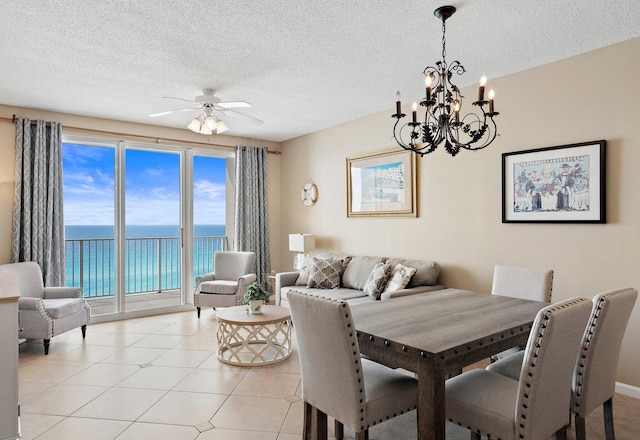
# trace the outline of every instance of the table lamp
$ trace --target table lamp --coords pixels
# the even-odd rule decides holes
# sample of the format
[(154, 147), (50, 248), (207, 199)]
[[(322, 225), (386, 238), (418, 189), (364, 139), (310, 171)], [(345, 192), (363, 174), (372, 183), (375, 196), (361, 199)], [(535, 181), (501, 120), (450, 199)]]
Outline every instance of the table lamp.
[(294, 258), (294, 270), (301, 270), (303, 263), (305, 254), (310, 251), (315, 249), (315, 234), (289, 234), (289, 250), (294, 252), (298, 252)]

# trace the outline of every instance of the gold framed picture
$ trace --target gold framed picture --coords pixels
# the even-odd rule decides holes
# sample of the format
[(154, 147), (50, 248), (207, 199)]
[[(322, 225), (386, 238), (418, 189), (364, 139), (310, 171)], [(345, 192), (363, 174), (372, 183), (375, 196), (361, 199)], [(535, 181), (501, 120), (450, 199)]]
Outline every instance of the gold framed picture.
[(347, 170), (347, 217), (351, 218), (362, 217), (417, 217), (416, 178), (416, 155), (407, 150), (395, 149), (348, 157), (346, 162)]

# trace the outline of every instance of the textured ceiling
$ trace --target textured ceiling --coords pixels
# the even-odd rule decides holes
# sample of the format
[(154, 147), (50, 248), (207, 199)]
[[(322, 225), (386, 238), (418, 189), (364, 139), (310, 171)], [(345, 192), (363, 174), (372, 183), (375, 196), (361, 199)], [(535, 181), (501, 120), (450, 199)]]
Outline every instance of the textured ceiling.
[[(423, 88), (422, 69), (440, 59), (441, 22), (433, 16), (433, 10), (446, 2), (429, 0), (253, 0), (249, 1), (89, 0), (0, 0), (0, 104), (182, 128), (199, 112), (193, 111), (150, 119), (149, 114), (184, 107), (186, 103), (161, 98), (167, 96), (193, 99), (204, 88), (215, 88), (222, 100), (245, 100), (254, 108), (238, 110), (265, 122), (260, 126), (229, 117), (224, 120), (230, 128), (228, 134), (274, 141), (282, 141), (379, 112), (394, 110), (395, 90), (400, 89), (407, 101), (417, 99)], [(447, 23), (447, 60), (460, 60), (468, 72), (455, 82), (462, 87), (477, 82), (480, 76), (495, 78), (640, 36), (640, 2), (636, 0), (467, 0), (450, 2), (459, 9)]]

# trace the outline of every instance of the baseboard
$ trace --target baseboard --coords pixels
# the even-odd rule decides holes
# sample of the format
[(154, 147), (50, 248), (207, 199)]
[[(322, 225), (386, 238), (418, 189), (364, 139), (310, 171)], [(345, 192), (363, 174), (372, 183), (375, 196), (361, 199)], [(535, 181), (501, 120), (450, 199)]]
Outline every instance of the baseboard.
[(633, 398), (640, 399), (640, 388), (626, 384), (618, 382), (616, 382), (615, 390), (616, 392)]

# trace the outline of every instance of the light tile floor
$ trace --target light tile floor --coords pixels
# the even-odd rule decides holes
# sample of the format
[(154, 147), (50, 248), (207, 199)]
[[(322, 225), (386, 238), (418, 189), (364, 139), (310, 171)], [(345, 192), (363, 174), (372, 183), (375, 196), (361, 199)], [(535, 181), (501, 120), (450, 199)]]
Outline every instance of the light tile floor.
[[(204, 309), (198, 321), (195, 311), (89, 325), (86, 339), (82, 341), (80, 330), (70, 332), (52, 339), (49, 356), (44, 356), (42, 341), (30, 341), (20, 346), (20, 396), (23, 439), (87, 440), (132, 439), (179, 440), (300, 440), (302, 430), (302, 402), (300, 398), (300, 378), (297, 351), (287, 360), (276, 365), (250, 368), (230, 366), (218, 361), (215, 355), (216, 326), (215, 311)], [(635, 440), (640, 438), (640, 400), (617, 394), (614, 400), (617, 440)], [(416, 412), (411, 412), (370, 429), (370, 439), (416, 440)], [(601, 411), (595, 411), (587, 419), (588, 439), (604, 440)], [(448, 423), (447, 439), (469, 439), (467, 430)], [(346, 429), (345, 436), (353, 438), (353, 433)], [(329, 434), (333, 434), (333, 423), (329, 423)], [(574, 432), (570, 431), (567, 438), (574, 439)]]

